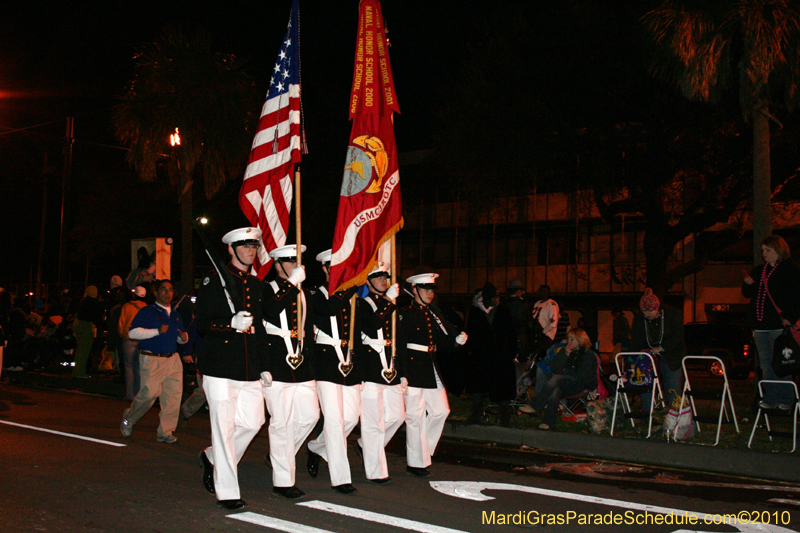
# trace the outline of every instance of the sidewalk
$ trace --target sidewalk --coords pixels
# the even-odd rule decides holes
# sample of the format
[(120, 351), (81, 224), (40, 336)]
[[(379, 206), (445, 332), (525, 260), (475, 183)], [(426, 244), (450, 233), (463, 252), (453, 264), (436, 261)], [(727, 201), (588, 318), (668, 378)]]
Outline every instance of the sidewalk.
[[(650, 440), (583, 433), (518, 429), (487, 425), (468, 425), (455, 421), (450, 421), (445, 426), (444, 437), (516, 447), (527, 447), (552, 453), (644, 465), (682, 469), (736, 476), (794, 483), (800, 482), (800, 449), (792, 453), (769, 453), (744, 449), (736, 449), (706, 446), (687, 443), (669, 443)], [(97, 394), (124, 399), (124, 384), (108, 376), (100, 376), (87, 379), (77, 379), (70, 376), (28, 372), (8, 372), (9, 384)], [(749, 433), (752, 429), (752, 423), (740, 424), (742, 433)]]

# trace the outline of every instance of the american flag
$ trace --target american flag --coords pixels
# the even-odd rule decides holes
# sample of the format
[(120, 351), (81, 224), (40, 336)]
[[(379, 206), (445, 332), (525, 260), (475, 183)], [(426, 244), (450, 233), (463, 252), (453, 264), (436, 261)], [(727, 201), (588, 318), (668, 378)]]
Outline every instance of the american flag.
[(239, 205), (251, 224), (263, 231), (263, 245), (259, 250), (253, 269), (256, 276), (263, 279), (269, 270), (271, 259), (268, 252), (285, 244), (293, 196), (293, 183), (294, 167), (301, 159), (301, 141), (298, 0), (294, 0), (287, 32), (274, 67), (270, 85), (263, 108), (239, 195)]

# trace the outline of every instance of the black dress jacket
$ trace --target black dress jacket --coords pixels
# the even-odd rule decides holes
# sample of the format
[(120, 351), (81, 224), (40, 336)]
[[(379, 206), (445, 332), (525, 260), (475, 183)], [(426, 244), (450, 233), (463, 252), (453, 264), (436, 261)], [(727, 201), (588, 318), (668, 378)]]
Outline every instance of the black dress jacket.
[[(439, 349), (450, 350), (456, 347), (455, 338), (459, 333), (453, 325), (444, 318), (440, 310), (433, 306), (422, 306), (413, 301), (409, 306), (402, 310), (399, 324), (397, 352), (400, 356), (402, 376), (407, 378), (410, 387), (437, 389), (436, 374), (442, 376), (437, 363), (437, 353)], [(426, 352), (408, 348), (409, 344), (428, 347)]]
[[(281, 328), (281, 314), (286, 317), (288, 329), (292, 331), (292, 336), (289, 340), (293, 349), (297, 351), (300, 323), (298, 317), (297, 298), (299, 291), (290, 281), (279, 279), (264, 284), (264, 313), (266, 321), (273, 326)], [(267, 340), (269, 348), (269, 364), (273, 380), (286, 383), (297, 383), (315, 380), (315, 375), (309, 355), (312, 349), (313, 341), (309, 333), (310, 328), (307, 323), (301, 364), (294, 369), (287, 360), (288, 351), (285, 338), (278, 335), (267, 333)], [(306, 297), (308, 303), (308, 292), (304, 290)], [(277, 291), (273, 288), (272, 284), (277, 285)]]
[[(391, 301), (384, 297), (370, 293), (364, 299), (359, 299), (357, 309), (357, 319), (360, 332), (376, 342), (379, 338), (378, 332), (381, 331), (384, 341), (388, 341), (384, 347), (384, 357), (387, 367), (391, 366), (392, 348), (391, 344), (392, 338), (392, 316), (397, 307)], [(360, 342), (357, 346), (358, 359), (363, 371), (363, 381), (376, 383), (384, 385), (396, 385), (400, 383), (401, 371), (399, 358), (395, 357), (394, 372), (387, 372), (386, 376), (392, 379), (384, 379), (384, 370), (380, 353), (367, 344)]]
[(238, 285), (229, 289), (235, 311), (249, 311), (253, 316), (253, 333), (239, 333), (231, 327), (231, 321), (235, 313), (232, 312), (216, 270), (209, 272), (202, 282), (196, 302), (196, 319), (198, 331), (204, 338), (201, 350), (197, 357), (196, 367), (204, 375), (240, 381), (255, 381), (260, 379), (261, 372), (269, 370), (267, 351), (266, 332), (262, 324), (263, 284), (258, 278), (240, 270), (229, 263), (225, 267), (230, 274), (227, 278)]
[[(349, 342), (351, 319), (350, 298), (356, 293), (356, 288), (339, 291), (328, 297), (326, 289), (317, 289), (309, 291), (309, 309), (314, 327), (329, 338), (337, 338), (341, 341), (339, 347), (345, 360), (350, 349)], [(348, 386), (360, 384), (362, 380), (361, 366), (355, 353), (350, 353), (350, 361), (353, 365), (346, 376), (339, 369), (340, 360), (334, 346), (325, 343), (316, 338), (311, 359), (317, 380)], [(331, 318), (335, 318), (336, 330), (335, 335), (332, 327)]]

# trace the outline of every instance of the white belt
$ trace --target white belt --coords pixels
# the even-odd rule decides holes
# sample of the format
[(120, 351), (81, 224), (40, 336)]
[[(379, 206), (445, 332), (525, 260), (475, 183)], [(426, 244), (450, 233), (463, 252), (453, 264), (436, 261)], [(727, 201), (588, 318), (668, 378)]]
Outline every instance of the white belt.
[[(327, 345), (333, 347), (339, 361), (338, 367), (340, 372), (346, 378), (352, 369), (353, 365), (351, 361), (350, 353), (347, 349), (349, 342), (346, 340), (332, 337), (320, 329), (314, 326), (316, 343)], [(330, 317), (331, 331), (338, 336), (338, 324), (335, 316)], [(342, 348), (345, 348), (347, 355), (343, 352)]]
[(348, 341), (334, 338), (326, 334), (323, 330), (316, 328), (316, 334), (315, 339), (317, 343), (331, 346), (336, 347), (348, 347)]
[(282, 312), (280, 316), (281, 324), (284, 327), (278, 327), (264, 320), (263, 323), (268, 334), (283, 338), (287, 352), (287, 356), (296, 356), (302, 352), (302, 347), (299, 342), (296, 350), (293, 344), (292, 339), (297, 337), (297, 333), (289, 328), (288, 330), (288, 323), (285, 312)]
[(430, 346), (422, 345), (414, 343), (407, 343), (407, 348), (415, 351), (431, 353), (436, 351), (436, 346)]
[(387, 362), (386, 346), (391, 346), (392, 340), (383, 340), (383, 332), (381, 328), (377, 331), (379, 338), (377, 339), (370, 338), (362, 332), (362, 341), (365, 345), (369, 346), (378, 354), (382, 367), (382, 377), (389, 385), (397, 374), (396, 370), (394, 368), (394, 359), (392, 356)]
[(371, 338), (367, 336), (362, 333), (362, 343), (371, 347), (376, 351), (382, 351), (385, 346), (391, 346), (391, 340), (375, 339)]
[(293, 338), (292, 330), (284, 330), (267, 323), (266, 330), (268, 334), (282, 337), (283, 338)]

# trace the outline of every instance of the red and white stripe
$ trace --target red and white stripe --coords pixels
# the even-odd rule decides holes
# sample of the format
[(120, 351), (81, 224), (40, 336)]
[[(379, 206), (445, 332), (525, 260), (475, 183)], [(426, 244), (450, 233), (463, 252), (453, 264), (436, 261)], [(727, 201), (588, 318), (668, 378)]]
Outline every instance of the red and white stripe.
[[(240, 194), (240, 207), (252, 224), (263, 231), (263, 245), (260, 249), (254, 267), (254, 275), (263, 279), (270, 267), (269, 251), (285, 245), (293, 196), (293, 176), (295, 163), (300, 161), (301, 132), (300, 127), (300, 85), (290, 85), (289, 90), (266, 100), (262, 110), (257, 133), (254, 139)], [(277, 152), (274, 145), (277, 129)]]

